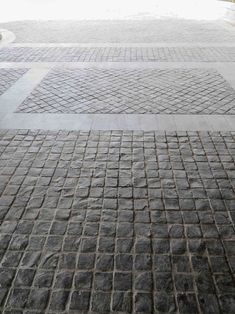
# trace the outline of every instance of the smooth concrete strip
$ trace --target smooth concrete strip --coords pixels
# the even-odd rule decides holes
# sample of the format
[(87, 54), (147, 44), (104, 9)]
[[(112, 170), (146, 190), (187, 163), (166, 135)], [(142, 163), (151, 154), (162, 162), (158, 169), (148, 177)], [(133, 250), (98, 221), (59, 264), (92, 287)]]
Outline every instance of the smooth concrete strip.
[(92, 115), (86, 115), (64, 114), (20, 114), (14, 113), (12, 114), (7, 114), (4, 118), (0, 120), (0, 128), (3, 129), (7, 128), (11, 129), (15, 128), (20, 129), (26, 129), (24, 128), (33, 129), (58, 130), (62, 129), (73, 130), (92, 130), (93, 119), (94, 119)]
[(87, 68), (116, 69), (114, 68), (137, 69), (182, 69), (180, 68), (187, 69), (197, 68), (208, 69), (215, 69), (219, 71), (223, 75), (230, 80), (234, 79), (235, 62), (0, 62), (0, 68), (14, 68), (16, 69), (21, 68), (42, 69), (46, 68), (50, 69), (54, 67), (67, 68)]
[(226, 116), (226, 120), (228, 124), (230, 127), (231, 131), (235, 131), (235, 115), (227, 117)]
[(30, 47), (34, 48), (51, 47), (87, 47), (91, 48), (102, 47), (119, 47), (117, 48), (126, 47), (161, 47), (188, 47), (192, 48), (199, 47), (235, 47), (235, 43), (233, 42), (212, 42), (208, 43), (204, 42), (195, 42), (191, 43), (185, 42), (158, 42), (152, 43), (154, 42), (138, 43), (114, 43), (110, 42), (98, 43), (93, 43), (87, 42), (89, 43), (13, 43), (9, 46), (12, 47)]
[(175, 124), (177, 129), (178, 130), (182, 131), (186, 130), (190, 130), (191, 128), (195, 129), (195, 128), (202, 131), (208, 129), (208, 124), (206, 120), (206, 117), (201, 115), (186, 115), (188, 116), (182, 115), (174, 115)]
[(229, 126), (225, 115), (213, 115), (211, 116), (205, 116), (206, 125), (210, 128), (211, 131), (231, 131), (230, 123)]
[(31, 69), (26, 72), (21, 78), (17, 80), (15, 84), (14, 84), (4, 93), (0, 96), (0, 117), (2, 117), (7, 114), (10, 113), (14, 112), (15, 110), (25, 99), (41, 81), (49, 71), (49, 69), (43, 68), (39, 69)]
[(152, 130), (185, 131), (235, 131), (235, 116), (215, 115), (162, 115), (132, 114), (128, 115), (126, 114), (30, 114), (12, 113), (7, 115), (2, 119), (0, 121), (0, 128), (7, 128), (11, 129), (16, 128), (29, 128), (51, 130), (58, 130), (62, 129), (71, 130), (146, 130), (144, 131)]
[(225, 64), (227, 63), (222, 63), (224, 64), (218, 64), (216, 68), (221, 74), (230, 84), (232, 87), (233, 88), (235, 89), (235, 65), (234, 63), (227, 65)]
[(157, 115), (158, 125), (158, 129), (161, 130), (166, 130), (173, 131), (177, 129), (176, 123), (175, 122), (174, 115)]

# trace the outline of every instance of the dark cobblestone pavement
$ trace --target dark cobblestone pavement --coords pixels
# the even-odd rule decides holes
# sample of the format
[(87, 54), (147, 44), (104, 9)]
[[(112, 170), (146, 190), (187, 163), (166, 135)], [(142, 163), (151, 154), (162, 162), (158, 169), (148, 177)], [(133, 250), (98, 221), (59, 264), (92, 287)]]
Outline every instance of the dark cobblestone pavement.
[(166, 133), (144, 132), (55, 132), (22, 130), (14, 131), (0, 130), (0, 140), (0, 312), (5, 314), (60, 313), (231, 313), (235, 313), (235, 236), (234, 232), (235, 212), (235, 133), (170, 132)]

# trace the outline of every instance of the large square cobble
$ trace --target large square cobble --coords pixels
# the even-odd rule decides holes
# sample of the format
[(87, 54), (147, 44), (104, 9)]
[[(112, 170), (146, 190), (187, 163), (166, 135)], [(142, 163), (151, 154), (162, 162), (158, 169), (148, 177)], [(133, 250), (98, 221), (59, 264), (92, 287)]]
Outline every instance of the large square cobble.
[(0, 173), (0, 312), (5, 313), (186, 313), (235, 313), (235, 286), (234, 282), (235, 258), (235, 235), (234, 231), (235, 211), (235, 133), (161, 132), (65, 132), (19, 130), (13, 131), (1, 130)]

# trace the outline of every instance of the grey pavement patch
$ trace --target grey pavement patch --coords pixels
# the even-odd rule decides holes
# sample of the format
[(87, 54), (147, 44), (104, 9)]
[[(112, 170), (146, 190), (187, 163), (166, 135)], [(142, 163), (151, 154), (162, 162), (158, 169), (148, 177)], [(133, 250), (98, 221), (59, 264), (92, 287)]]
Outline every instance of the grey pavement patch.
[(21, 69), (23, 68), (18, 69), (6, 68), (0, 68), (0, 95), (1, 95), (18, 80), (27, 70), (28, 69)]
[(3, 94), (1, 95), (0, 100), (0, 112), (1, 116), (3, 116), (7, 113), (14, 111), (18, 106), (31, 92), (41, 80), (48, 72), (48, 69), (30, 69), (12, 86)]
[(17, 108), (16, 112), (27, 113), (53, 113), (84, 114), (88, 113), (93, 114), (134, 114), (145, 114), (149, 113), (158, 114), (235, 114), (235, 92), (217, 71), (212, 69), (101, 69), (90, 68), (84, 69), (63, 69), (59, 68), (51, 70), (48, 74), (25, 101)]
[(81, 132), (34, 130), (0, 130), (0, 284), (0, 311), (4, 313), (106, 313), (233, 313), (235, 304), (234, 296), (235, 224), (235, 132), (135, 132), (129, 131)]
[(0, 62), (135, 62), (139, 61), (144, 62), (194, 62), (235, 62), (235, 47), (155, 47), (150, 47), (146, 46), (146, 47), (70, 47), (41, 47), (37, 48), (33, 47), (5, 47), (0, 50)]
[(146, 131), (153, 130), (163, 130), (172, 131), (176, 130), (181, 131), (218, 131), (222, 130), (227, 131), (235, 131), (235, 115), (174, 115), (136, 114), (84, 114), (38, 114), (8, 113), (0, 121), (0, 129), (31, 128), (49, 130), (58, 130), (62, 129), (67, 130), (141, 130)]

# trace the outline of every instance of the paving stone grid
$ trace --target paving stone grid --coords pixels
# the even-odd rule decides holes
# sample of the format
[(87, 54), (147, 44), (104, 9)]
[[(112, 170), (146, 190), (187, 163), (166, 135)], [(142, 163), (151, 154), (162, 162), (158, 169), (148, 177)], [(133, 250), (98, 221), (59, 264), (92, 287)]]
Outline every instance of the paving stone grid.
[(12, 131), (0, 130), (0, 177), (0, 308), (3, 313), (113, 313), (231, 313), (235, 312), (235, 284), (233, 279), (235, 268), (235, 235), (234, 231), (235, 213), (235, 133), (161, 132), (59, 132), (20, 130)]
[(135, 114), (161, 114), (235, 114), (235, 92), (216, 70), (200, 69), (170, 69), (166, 70), (154, 69), (94, 69), (90, 68), (82, 69), (62, 69), (58, 68), (51, 71), (34, 90), (31, 94), (18, 108), (15, 112), (28, 113), (69, 113), (82, 114), (86, 113), (95, 114)]
[(0, 95), (1, 95), (10, 87), (25, 73), (26, 73), (27, 69), (0, 69)]
[(235, 47), (37, 47), (5, 47), (0, 50), (0, 62), (109, 62), (133, 62), (138, 61), (149, 62), (153, 61), (164, 62), (191, 62), (195, 61), (202, 62), (235, 62)]

